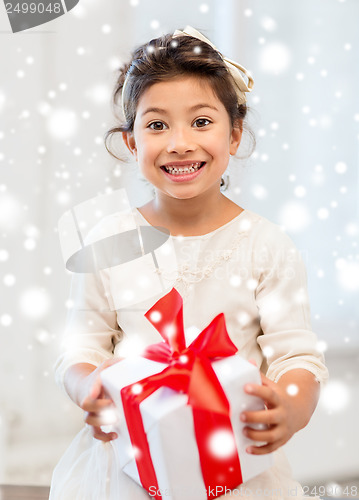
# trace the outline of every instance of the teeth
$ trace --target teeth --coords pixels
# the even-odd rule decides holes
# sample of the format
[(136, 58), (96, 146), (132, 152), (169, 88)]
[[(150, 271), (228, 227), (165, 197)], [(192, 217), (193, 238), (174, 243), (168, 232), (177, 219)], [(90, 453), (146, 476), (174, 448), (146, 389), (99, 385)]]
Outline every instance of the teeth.
[(167, 172), (173, 175), (178, 175), (192, 173), (196, 171), (201, 167), (202, 163), (201, 162), (191, 163), (188, 167), (176, 167), (168, 166), (164, 167)]

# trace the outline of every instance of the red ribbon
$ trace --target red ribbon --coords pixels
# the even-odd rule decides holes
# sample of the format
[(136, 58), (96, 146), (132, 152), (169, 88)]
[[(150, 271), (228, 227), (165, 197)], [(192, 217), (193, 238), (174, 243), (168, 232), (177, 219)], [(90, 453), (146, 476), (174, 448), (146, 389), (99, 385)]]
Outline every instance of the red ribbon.
[(228, 357), (236, 353), (237, 349), (230, 339), (226, 327), (223, 312), (217, 316), (186, 349), (183, 322), (183, 303), (180, 295), (174, 288), (158, 302), (144, 315), (159, 332), (165, 341), (149, 346), (144, 353), (145, 358), (170, 365), (161, 372), (143, 379), (122, 389), (121, 396), (131, 441), (135, 451), (135, 458), (142, 486), (158, 500), (162, 500), (161, 494), (153, 494), (159, 490), (155, 471), (153, 465), (140, 411), (140, 403), (161, 387), (165, 386), (188, 395), (188, 403), (192, 408), (196, 442), (198, 447), (201, 468), (208, 498), (217, 498), (225, 488), (233, 489), (242, 482), (240, 462), (236, 448), (224, 457), (218, 455), (210, 444), (210, 439), (214, 432), (221, 431), (235, 443), (230, 417), (230, 405), (211, 364), (211, 360)]

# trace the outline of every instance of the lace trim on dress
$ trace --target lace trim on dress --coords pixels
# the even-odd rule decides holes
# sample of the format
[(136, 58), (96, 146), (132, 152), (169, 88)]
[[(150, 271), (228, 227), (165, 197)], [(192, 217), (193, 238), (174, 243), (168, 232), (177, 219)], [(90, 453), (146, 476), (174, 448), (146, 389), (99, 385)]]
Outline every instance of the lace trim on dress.
[(211, 277), (216, 268), (220, 266), (222, 263), (230, 260), (234, 253), (239, 247), (248, 237), (248, 231), (243, 231), (237, 235), (229, 249), (223, 251), (209, 264), (207, 266), (199, 267), (193, 269), (188, 264), (184, 264), (177, 270), (169, 272), (162, 268), (156, 268), (155, 272), (166, 280), (175, 283), (172, 285), (180, 291), (184, 302), (188, 295), (191, 285), (196, 284), (206, 279)]

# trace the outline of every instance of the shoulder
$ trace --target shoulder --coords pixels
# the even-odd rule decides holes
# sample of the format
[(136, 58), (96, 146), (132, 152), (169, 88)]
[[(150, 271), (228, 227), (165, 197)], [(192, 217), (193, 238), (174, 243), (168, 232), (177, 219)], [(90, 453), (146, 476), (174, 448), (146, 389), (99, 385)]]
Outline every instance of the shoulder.
[(296, 248), (295, 244), (291, 238), (280, 225), (273, 222), (263, 216), (248, 210), (246, 210), (246, 219), (250, 225), (249, 230), (249, 236), (253, 243), (253, 244), (261, 247), (276, 248)]
[(104, 217), (98, 220), (93, 226), (88, 228), (87, 233), (84, 239), (86, 244), (92, 243), (114, 235), (120, 233), (131, 230), (136, 228), (136, 223), (132, 211), (128, 210), (130, 211), (114, 213)]
[(303, 266), (301, 254), (292, 239), (281, 226), (254, 212), (248, 211), (247, 218), (250, 223), (250, 227), (248, 231), (248, 250), (250, 253), (250, 258), (253, 266), (258, 268), (265, 267), (270, 268), (280, 266), (286, 266), (290, 265), (299, 266)]

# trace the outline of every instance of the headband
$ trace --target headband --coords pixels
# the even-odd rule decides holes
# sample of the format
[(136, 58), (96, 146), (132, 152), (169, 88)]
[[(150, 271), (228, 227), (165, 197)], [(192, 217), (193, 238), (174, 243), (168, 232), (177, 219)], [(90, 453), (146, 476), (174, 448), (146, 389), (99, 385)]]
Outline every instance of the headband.
[[(248, 71), (244, 67), (238, 63), (223, 56), (214, 44), (213, 44), (203, 35), (195, 29), (190, 26), (186, 26), (185, 31), (176, 30), (173, 35), (173, 37), (184, 36), (190, 36), (198, 39), (208, 44), (221, 55), (226, 66), (229, 72), (234, 80), (236, 87), (236, 91), (238, 98), (238, 103), (242, 104), (246, 102), (245, 92), (251, 92), (253, 87), (254, 82), (252, 77)], [(246, 84), (243, 78), (242, 73), (244, 73), (248, 79), (248, 83)]]
[[(235, 88), (238, 99), (238, 103), (242, 104), (246, 102), (245, 92), (251, 92), (254, 82), (252, 77), (246, 69), (238, 63), (223, 56), (217, 48), (202, 34), (190, 26), (186, 26), (185, 31), (176, 30), (173, 35), (173, 39), (180, 36), (189, 36), (195, 38), (204, 42), (211, 46), (212, 48), (220, 54), (227, 68), (235, 83)], [(122, 89), (122, 108), (124, 111), (124, 100), (125, 90), (128, 80), (128, 75), (127, 73)], [(246, 83), (242, 75), (242, 73), (246, 75), (249, 83)]]

